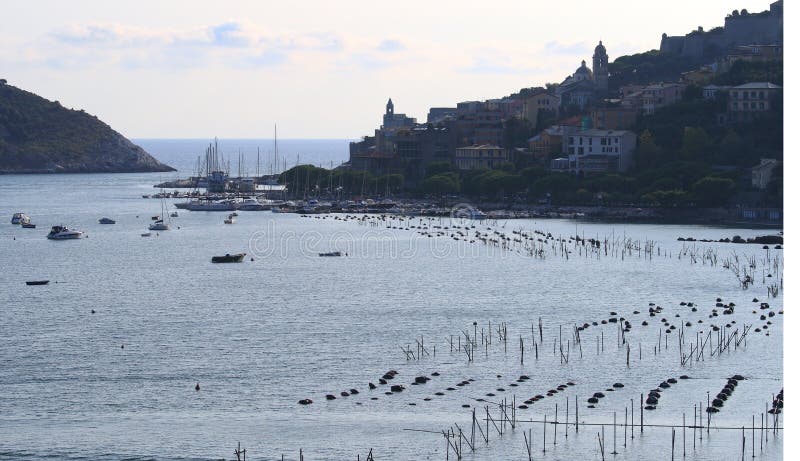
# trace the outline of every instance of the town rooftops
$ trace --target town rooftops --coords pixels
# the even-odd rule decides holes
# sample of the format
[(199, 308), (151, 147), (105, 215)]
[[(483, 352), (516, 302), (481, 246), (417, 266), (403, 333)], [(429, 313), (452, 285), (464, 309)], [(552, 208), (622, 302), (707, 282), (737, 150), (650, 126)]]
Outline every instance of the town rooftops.
[(767, 82), (752, 82), (748, 83), (734, 87), (736, 89), (781, 89), (782, 87), (778, 85)]
[(574, 134), (577, 136), (606, 136), (610, 137), (619, 136), (623, 136), (633, 132), (625, 130), (616, 130), (594, 129), (589, 129), (585, 130), (581, 130)]
[(500, 147), (495, 145), (484, 144), (482, 145), (478, 145), (459, 147), (456, 149), (462, 150), (466, 149), (473, 150), (491, 150), (489, 149), (498, 150), (502, 150), (504, 149)]

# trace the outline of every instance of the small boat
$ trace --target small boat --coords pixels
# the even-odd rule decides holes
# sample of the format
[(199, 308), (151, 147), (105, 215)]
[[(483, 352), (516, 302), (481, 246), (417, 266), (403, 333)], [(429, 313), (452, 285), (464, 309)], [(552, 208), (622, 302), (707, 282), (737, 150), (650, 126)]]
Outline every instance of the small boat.
[(153, 215), (155, 216), (151, 216), (151, 220), (156, 221), (161, 219), (162, 218), (158, 215)]
[(36, 228), (36, 225), (29, 222), (24, 222), (26, 223), (22, 223), (21, 226), (23, 228)]
[(213, 256), (211, 260), (212, 263), (238, 263), (243, 261), (243, 259), (246, 255), (246, 253), (240, 253), (238, 254), (227, 254), (223, 256)]
[(37, 280), (33, 281), (26, 281), (25, 283), (30, 286), (33, 285), (45, 285), (49, 283), (49, 280)]
[(342, 256), (342, 252), (340, 251), (335, 251), (333, 252), (319, 253), (319, 256), (322, 257), (338, 257)]
[(234, 224), (235, 222), (235, 218), (234, 214), (230, 214), (224, 221), (225, 224)]
[(99, 219), (99, 223), (102, 224), (115, 224), (116, 222), (112, 219), (106, 217), (102, 217), (104, 218)]
[(142, 233), (141, 236), (144, 237), (150, 237), (151, 235), (151, 233), (149, 232), (145, 233)]
[(170, 229), (169, 224), (166, 223), (162, 220), (157, 220), (148, 227), (149, 230), (154, 231), (165, 231)]
[(170, 229), (169, 223), (165, 222), (161, 217), (166, 215), (166, 209), (165, 203), (163, 197), (161, 200), (161, 215), (154, 216), (151, 218), (155, 221), (148, 227), (149, 230), (154, 231), (165, 231)]
[(11, 220), (11, 224), (18, 225), (23, 223), (27, 221), (29, 221), (29, 217), (23, 213), (17, 212), (19, 213), (14, 213)]
[(170, 217), (178, 217), (178, 212), (172, 212), (170, 215)]
[(51, 231), (48, 233), (47, 238), (53, 240), (79, 239), (83, 236), (83, 232), (71, 230), (64, 226), (60, 225), (58, 226), (52, 226)]

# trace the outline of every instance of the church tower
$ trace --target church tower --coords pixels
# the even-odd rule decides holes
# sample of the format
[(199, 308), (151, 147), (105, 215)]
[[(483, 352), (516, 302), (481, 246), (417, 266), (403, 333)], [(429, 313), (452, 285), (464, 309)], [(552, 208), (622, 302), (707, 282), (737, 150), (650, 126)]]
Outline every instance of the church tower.
[(594, 78), (597, 88), (601, 92), (607, 92), (608, 88), (608, 78), (609, 74), (608, 67), (608, 56), (601, 40), (594, 51), (593, 60), (593, 70)]
[(394, 106), (392, 101), (390, 97), (386, 105), (386, 115), (393, 115), (394, 113)]

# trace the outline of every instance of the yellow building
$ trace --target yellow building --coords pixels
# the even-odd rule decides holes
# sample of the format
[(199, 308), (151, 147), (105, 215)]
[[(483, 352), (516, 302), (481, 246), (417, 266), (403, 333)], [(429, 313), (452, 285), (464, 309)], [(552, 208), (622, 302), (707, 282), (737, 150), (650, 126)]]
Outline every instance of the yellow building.
[(483, 169), (481, 168), (494, 169), (499, 167), (503, 164), (510, 162), (510, 156), (507, 150), (498, 146), (492, 145), (479, 145), (477, 146), (469, 146), (461, 147), (456, 149), (455, 162), (457, 169), (462, 170)]
[(523, 118), (527, 119), (534, 127), (537, 125), (539, 112), (541, 110), (548, 110), (557, 115), (559, 106), (559, 98), (549, 94), (543, 90), (523, 99), (522, 108)]

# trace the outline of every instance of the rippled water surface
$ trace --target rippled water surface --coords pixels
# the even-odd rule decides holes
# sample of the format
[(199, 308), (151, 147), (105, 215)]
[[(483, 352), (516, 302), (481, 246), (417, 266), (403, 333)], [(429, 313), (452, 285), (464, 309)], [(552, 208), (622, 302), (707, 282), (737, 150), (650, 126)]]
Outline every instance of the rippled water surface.
[[(371, 448), (376, 459), (446, 459), (443, 430), (462, 428), (469, 438), (474, 407), (486, 432), (486, 406), (496, 419), (500, 399), (521, 401), (572, 380), (575, 385), (516, 411), (517, 429), (506, 426), (502, 438), (490, 422), (488, 444), (477, 434), (474, 454), (462, 440), (465, 460), (525, 459), (524, 431), (532, 430), (534, 459), (601, 459), (597, 433), (604, 434), (606, 458), (614, 447), (613, 417), (622, 426), (634, 398), (635, 422), (640, 423), (639, 397), (668, 378), (689, 375), (664, 391), (656, 410), (644, 412), (644, 424), (676, 426), (675, 454), (694, 460), (736, 459), (742, 452), (742, 429), (745, 425), (745, 451), (753, 450), (752, 425), (755, 416), (755, 454), (758, 459), (782, 459), (782, 434), (762, 440), (761, 416), (782, 387), (782, 297), (767, 298), (767, 285), (781, 282), (782, 268), (766, 267), (781, 251), (754, 245), (678, 242), (677, 237), (713, 238), (762, 235), (766, 231), (688, 226), (601, 224), (556, 220), (482, 222), (425, 220), (371, 222), (264, 212), (240, 212), (236, 225), (223, 225), (224, 213), (179, 212), (172, 230), (141, 238), (160, 202), (145, 198), (160, 175), (0, 176), (0, 259), (0, 459), (231, 459), (237, 442), (248, 449), (248, 459), (298, 459), (302, 447), (305, 459), (363, 459)], [(570, 241), (568, 255), (547, 243), (544, 259), (527, 255), (521, 243), (507, 249), (452, 238), (454, 225), (488, 233), (539, 230), (557, 236), (655, 242), (653, 258), (636, 251), (588, 257)], [(668, 459), (673, 445), (671, 427), (637, 427), (632, 434), (618, 426), (615, 460)], [(681, 364), (677, 330), (667, 335), (664, 323), (683, 325), (686, 346), (707, 335), (712, 325), (751, 328), (745, 341), (712, 358), (707, 344), (702, 361)], [(734, 373), (746, 376), (702, 435), (681, 427), (684, 414), (688, 425)], [(736, 255), (744, 266), (747, 255), (756, 258), (755, 284), (745, 291), (721, 262)], [(44, 239), (50, 225), (61, 223), (88, 232), (86, 240), (55, 242)], [(390, 368), (399, 372), (391, 384), (404, 384), (405, 391), (385, 396), (386, 386), (368, 390)], [(579, 422), (610, 425), (569, 427), (526, 422), (555, 418), (574, 422), (576, 396)], [(211, 265), (211, 255), (248, 252), (243, 264)], [(15, 210), (30, 214), (38, 229), (22, 229), (8, 223)], [(621, 343), (618, 323), (601, 324), (614, 311), (633, 325)], [(479, 340), (472, 362), (456, 347), (476, 332)], [(449, 226), (444, 235), (428, 237), (409, 226)], [(416, 354), (419, 339), (429, 353), (420, 360), (406, 360), (405, 348)], [(607, 394), (593, 409), (587, 408), (587, 398), (599, 390)], [(724, 315), (715, 298), (735, 303), (734, 314)], [(581, 344), (574, 341), (573, 326), (599, 322), (581, 332)], [(316, 253), (337, 250), (348, 252), (343, 258), (320, 258)], [(715, 267), (698, 256), (709, 250), (719, 258)], [(26, 286), (24, 280), (51, 279), (48, 286)], [(410, 385), (419, 374), (433, 377), (426, 385)], [(118, 220), (112, 227), (96, 223), (104, 215)], [(508, 341), (499, 340), (497, 326), (505, 323)], [(567, 360), (553, 350), (560, 336)], [(491, 321), (492, 345), (482, 344), (481, 332), (488, 336)], [(650, 318), (650, 302), (664, 310)], [(341, 398), (340, 392), (353, 388), (360, 394)], [(314, 400), (310, 406), (297, 405), (304, 397)], [(695, 302), (697, 313), (680, 302)], [(626, 387), (606, 392), (617, 381)], [(754, 298), (771, 306), (762, 311)], [(708, 341), (717, 346), (717, 332)]]

